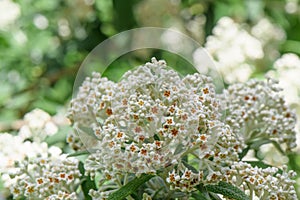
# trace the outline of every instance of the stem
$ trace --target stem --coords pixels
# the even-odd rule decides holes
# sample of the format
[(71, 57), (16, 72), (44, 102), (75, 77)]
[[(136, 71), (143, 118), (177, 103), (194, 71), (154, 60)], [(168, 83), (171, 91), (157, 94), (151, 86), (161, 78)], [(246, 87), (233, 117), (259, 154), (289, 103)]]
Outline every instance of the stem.
[(130, 195), (125, 198), (129, 200), (134, 200), (134, 198)]
[(254, 200), (253, 194), (254, 192), (252, 187), (248, 182), (247, 184), (250, 191), (250, 200)]
[(123, 186), (120, 179), (119, 175), (118, 175), (115, 181), (120, 188)]
[(123, 185), (126, 185), (128, 181), (128, 173), (126, 173), (124, 177)]

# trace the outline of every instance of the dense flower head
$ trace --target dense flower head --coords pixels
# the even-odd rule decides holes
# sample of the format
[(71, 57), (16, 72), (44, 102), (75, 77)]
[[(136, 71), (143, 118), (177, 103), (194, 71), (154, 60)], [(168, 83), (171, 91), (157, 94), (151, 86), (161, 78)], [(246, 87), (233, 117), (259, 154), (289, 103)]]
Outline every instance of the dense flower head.
[(19, 136), (25, 139), (23, 140), (28, 139), (32, 140), (36, 142), (41, 142), (47, 137), (55, 134), (58, 130), (58, 126), (50, 115), (44, 111), (40, 109), (35, 109), (25, 115), (24, 118), (24, 123), (20, 129), (19, 134)]
[(250, 164), (242, 162), (235, 162), (230, 169), (226, 170), (227, 181), (239, 187), (244, 191), (248, 193), (252, 197), (257, 197), (262, 200), (268, 199), (269, 200), (278, 200), (283, 199), (296, 200), (297, 198), (294, 185), (296, 180), (292, 180), (296, 174), (294, 171), (288, 171), (285, 165), (282, 170), (274, 167), (262, 168), (256, 167), (252, 167)]
[(80, 173), (78, 169), (78, 160), (72, 158), (68, 158), (64, 155), (51, 155), (50, 153), (45, 156), (41, 155), (31, 158), (25, 157), (24, 160), (15, 162), (14, 168), (11, 169), (9, 173), (12, 184), (10, 188), (12, 194), (15, 199), (21, 198), (43, 200), (45, 199), (49, 200), (56, 199), (77, 199), (75, 191), (76, 186), (79, 182)]
[(1, 173), (8, 172), (6, 171), (12, 167), (13, 167), (15, 161), (21, 161), (26, 157), (34, 157), (38, 154), (42, 154), (43, 155), (47, 154), (48, 148), (46, 143), (41, 143), (26, 141), (24, 142), (23, 138), (19, 136), (15, 136), (11, 134), (5, 133), (0, 133), (0, 144), (1, 148), (0, 155), (1, 159), (0, 166), (0, 171)]
[(277, 85), (277, 81), (269, 78), (265, 81), (251, 80), (245, 83), (234, 84), (230, 86), (225, 93), (225, 99), (226, 121), (231, 127), (233, 131), (239, 135), (240, 141), (244, 141), (247, 145), (257, 139), (266, 139), (275, 141), (282, 145), (286, 150), (290, 150), (296, 146), (295, 140), (295, 130), (296, 116), (294, 112), (289, 108), (280, 92), (282, 90)]
[(220, 122), (219, 104), (215, 97), (214, 87), (210, 78), (197, 74), (189, 75), (182, 79), (178, 73), (167, 67), (165, 61), (158, 61), (152, 58), (152, 62), (139, 67), (133, 71), (127, 72), (119, 83), (113, 83), (104, 78), (100, 78), (100, 74), (94, 73), (92, 78), (87, 78), (76, 97), (72, 102), (70, 117), (74, 122), (74, 126), (81, 129), (77, 132), (85, 131), (79, 127), (86, 126), (91, 128), (98, 144), (92, 148), (97, 152), (90, 155), (86, 162), (86, 172), (94, 176), (97, 170), (102, 170), (108, 179), (114, 178), (116, 174), (125, 172), (138, 174), (145, 173), (155, 173), (165, 168), (179, 163), (182, 156), (192, 152), (200, 159), (207, 158), (216, 155), (214, 162), (221, 162), (218, 160), (236, 160), (239, 146), (237, 141), (227, 126)]
[[(288, 104), (292, 107), (296, 109), (297, 117), (300, 118), (300, 81), (298, 77), (299, 77), (300, 71), (300, 59), (298, 55), (291, 53), (285, 53), (287, 54), (283, 54), (280, 58), (275, 61), (274, 66), (274, 70), (268, 72), (268, 74), (272, 77), (277, 78), (279, 81), (279, 86), (283, 88), (282, 94), (284, 95)], [(298, 148), (300, 145), (300, 123), (298, 119), (297, 126), (296, 130), (297, 132), (297, 142)]]
[[(285, 37), (285, 32), (279, 27), (266, 18), (261, 19), (251, 27), (246, 24), (236, 22), (231, 18), (226, 16), (219, 19), (212, 31), (212, 35), (208, 36), (204, 46), (213, 59), (217, 69), (223, 77), (225, 82), (230, 84), (238, 82), (244, 82), (248, 80), (256, 69), (260, 70), (260, 67), (269, 65), (279, 56), (278, 47)], [(199, 49), (194, 52), (194, 61), (206, 74), (209, 69), (203, 67), (203, 61), (201, 58), (201, 52)]]
[[(201, 183), (204, 184), (213, 184), (217, 183), (222, 180), (222, 171), (224, 167), (228, 167), (234, 162), (238, 160), (238, 153), (240, 153), (240, 144), (237, 140), (235, 136), (231, 131), (229, 127), (224, 125), (223, 123), (219, 123), (212, 127), (218, 133), (218, 138), (213, 144), (209, 141), (214, 139), (208, 137), (208, 135), (201, 135), (202, 140), (198, 147), (194, 149), (191, 156), (188, 157), (189, 161), (189, 165), (188, 167), (185, 161), (179, 163), (176, 170), (171, 171), (166, 181), (171, 185), (171, 189), (178, 189), (185, 192), (189, 192), (195, 190), (197, 185)], [(192, 169), (189, 167), (192, 166)]]
[(279, 84), (283, 89), (283, 93), (286, 98), (287, 102), (290, 104), (299, 104), (300, 82), (299, 78), (300, 68), (300, 58), (296, 54), (290, 53), (286, 53), (288, 54), (283, 54), (280, 58), (275, 61), (274, 66), (275, 70), (272, 75), (278, 79), (279, 80)]
[[(261, 18), (251, 29), (251, 34), (255, 37), (262, 42), (263, 45), (268, 45), (263, 47), (266, 48), (270, 48), (270, 46), (273, 46), (273, 53), (274, 55), (274, 51), (277, 51), (277, 48), (274, 48), (274, 45), (276, 45), (276, 43), (279, 43), (284, 40), (286, 36), (284, 30), (280, 27), (278, 25), (274, 24), (267, 18)], [(269, 55), (264, 55), (267, 56), (271, 56)]]
[(256, 60), (263, 58), (264, 55), (262, 42), (253, 36), (241, 25), (237, 23), (232, 19), (228, 17), (222, 17), (217, 23), (217, 24), (213, 29), (213, 34), (207, 38), (207, 43), (206, 41), (205, 47), (209, 53), (213, 56), (217, 68), (224, 77), (224, 79), (227, 83), (242, 82), (246, 81), (249, 78), (253, 71), (254, 66), (253, 65)]
[[(72, 101), (69, 116), (78, 134), (69, 138), (72, 144), (81, 149), (83, 144), (92, 152), (85, 161), (85, 173), (93, 178), (100, 173), (103, 179), (109, 185), (100, 185), (98, 190), (90, 190), (90, 195), (95, 199), (106, 199), (125, 180), (127, 176), (134, 177), (145, 173), (158, 175), (165, 179), (165, 184), (171, 188), (164, 190), (175, 190), (182, 194), (187, 195), (197, 189), (197, 185), (206, 186), (224, 181), (239, 187), (250, 196), (265, 199), (295, 199), (294, 181), (292, 181), (293, 173), (285, 170), (280, 174), (277, 168), (266, 168), (252, 167), (246, 163), (239, 161), (243, 148), (259, 140), (275, 141), (288, 151), (295, 147), (295, 133), (294, 128), (296, 120), (295, 114), (289, 109), (280, 93), (281, 89), (277, 87), (277, 82), (269, 78), (265, 81), (251, 80), (245, 83), (235, 84), (229, 87), (222, 96), (223, 104), (220, 104), (211, 79), (198, 73), (182, 77), (168, 67), (164, 61), (154, 59), (150, 62), (126, 73), (118, 83), (111, 82), (97, 73), (93, 73), (91, 78), (86, 78), (76, 97)], [(150, 199), (149, 195), (145, 193), (143, 198)], [(221, 120), (225, 113), (225, 123)], [(88, 138), (80, 144), (80, 139)], [(113, 188), (107, 190), (108, 186)]]

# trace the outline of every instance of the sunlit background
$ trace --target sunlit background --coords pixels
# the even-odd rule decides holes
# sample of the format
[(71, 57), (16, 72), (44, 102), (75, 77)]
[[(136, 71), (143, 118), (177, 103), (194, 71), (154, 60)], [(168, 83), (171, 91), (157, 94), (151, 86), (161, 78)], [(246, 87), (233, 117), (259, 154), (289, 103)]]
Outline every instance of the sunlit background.
[[(222, 75), (226, 86), (231, 83), (244, 82), (251, 78), (262, 78), (266, 75), (277, 78), (284, 89), (283, 93), (291, 107), (295, 109), (300, 117), (300, 5), (298, 0), (142, 0), (50, 0), (0, 0), (0, 132), (15, 134), (26, 122), (24, 115), (36, 108), (40, 108), (54, 117), (56, 124), (65, 126), (66, 122), (63, 118), (67, 106), (72, 96), (74, 81), (78, 70), (83, 60), (94, 47), (106, 39), (122, 31), (142, 27), (158, 27), (171, 28), (187, 35), (206, 48), (214, 60), (217, 68)], [(112, 63), (103, 74), (116, 82), (125, 71), (148, 61), (154, 56), (160, 59), (165, 59), (169, 65), (177, 69), (181, 69), (183, 73), (192, 73), (196, 71), (191, 64), (178, 56), (166, 51), (153, 49), (135, 51), (122, 56)], [(300, 148), (288, 156), (281, 156), (280, 153), (265, 146), (256, 153), (258, 159), (267, 156), (266, 160), (275, 165), (286, 164), (300, 175)], [(180, 48), (185, 49), (184, 44), (178, 43), (172, 35), (168, 35), (163, 38), (168, 42), (172, 42)], [(202, 66), (196, 51), (192, 55), (196, 64)], [(63, 148), (65, 141), (63, 136), (57, 139)], [(0, 164), (7, 154), (0, 152)], [(65, 128), (60, 128), (60, 132), (65, 132)], [(157, 42), (161, 41), (158, 37)], [(0, 189), (3, 187), (1, 182)]]

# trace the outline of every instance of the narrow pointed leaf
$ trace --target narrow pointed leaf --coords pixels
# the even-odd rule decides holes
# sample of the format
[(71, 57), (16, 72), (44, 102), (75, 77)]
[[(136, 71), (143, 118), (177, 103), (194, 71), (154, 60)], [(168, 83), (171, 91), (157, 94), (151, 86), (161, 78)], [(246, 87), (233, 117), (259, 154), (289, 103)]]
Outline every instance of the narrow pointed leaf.
[(109, 195), (108, 200), (120, 200), (125, 198), (129, 195), (136, 191), (141, 185), (151, 179), (155, 175), (147, 174), (142, 174), (140, 177), (136, 178), (129, 182), (125, 185), (123, 186), (118, 190)]
[(228, 183), (224, 182), (220, 182), (216, 185), (209, 185), (205, 186), (208, 191), (215, 193), (225, 195), (223, 196), (228, 197), (237, 200), (250, 200), (250, 198), (242, 191), (238, 188)]
[(195, 199), (200, 200), (208, 200), (204, 195), (199, 192), (198, 193), (194, 192), (196, 193), (192, 193), (192, 197)]
[(96, 190), (96, 186), (95, 181), (91, 180), (90, 176), (84, 176), (85, 172), (84, 166), (82, 162), (79, 162), (79, 170), (83, 177), (83, 180), (81, 184), (81, 188), (83, 192), (84, 196), (86, 200), (92, 200), (92, 198), (89, 194), (90, 189), (92, 189)]
[(74, 157), (83, 155), (87, 155), (90, 154), (90, 151), (86, 150), (81, 150), (83, 151), (79, 151), (72, 153), (68, 154), (67, 158), (68, 157)]

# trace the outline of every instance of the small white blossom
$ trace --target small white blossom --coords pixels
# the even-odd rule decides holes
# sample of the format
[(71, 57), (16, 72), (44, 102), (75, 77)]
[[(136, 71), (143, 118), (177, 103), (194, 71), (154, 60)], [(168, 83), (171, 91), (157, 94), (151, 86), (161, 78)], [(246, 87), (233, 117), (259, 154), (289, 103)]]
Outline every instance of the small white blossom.
[(34, 109), (34, 110), (28, 113), (24, 116), (24, 125), (20, 128), (19, 132), (19, 136), (23, 138), (24, 140), (27, 139), (31, 139), (34, 141), (38, 142), (42, 142), (45, 138), (54, 134), (58, 132), (58, 128), (54, 121), (50, 115), (44, 111), (40, 109)]
[(269, 167), (264, 169), (256, 167), (252, 167), (250, 164), (242, 162), (235, 162), (230, 169), (226, 170), (227, 181), (232, 184), (238, 186), (242, 190), (248, 193), (248, 195), (252, 194), (252, 198), (255, 199), (265, 200), (282, 199), (297, 200), (297, 196), (294, 188), (295, 181), (291, 179), (295, 177), (295, 172), (291, 171), (287, 171), (287, 169), (285, 166), (280, 172), (280, 169), (273, 167)]
[(0, 30), (6, 28), (8, 25), (13, 24), (14, 21), (20, 16), (21, 12), (20, 6), (16, 3), (10, 0), (1, 0), (0, 3)]
[(230, 83), (237, 82), (244, 82), (249, 78), (253, 71), (254, 67), (253, 65), (255, 60), (261, 59), (264, 55), (262, 43), (258, 39), (254, 37), (245, 29), (239, 24), (234, 22), (231, 18), (227, 17), (222, 17), (217, 23), (217, 24), (213, 29), (213, 35), (208, 36), (205, 46), (207, 50), (212, 56), (216, 64), (217, 69), (223, 76), (226, 82)]
[[(269, 65), (279, 56), (279, 52), (276, 50), (279, 44), (284, 40), (285, 36), (284, 30), (272, 23), (267, 18), (263, 18), (252, 27), (249, 27), (245, 24), (241, 24), (228, 17), (222, 17), (217, 23), (212, 32), (212, 35), (208, 36), (205, 44), (205, 48), (212, 57), (218, 71), (223, 77), (225, 82), (228, 83), (244, 82), (248, 80), (256, 69), (260, 71), (259, 67)], [(210, 73), (205, 65), (201, 55), (202, 51), (199, 49), (195, 51), (193, 56), (195, 64), (205, 73)]]
[(47, 152), (48, 148), (46, 143), (39, 143), (27, 141), (23, 142), (23, 138), (6, 133), (1, 133), (0, 136), (0, 144), (1, 148), (0, 155), (0, 172), (5, 172), (12, 167), (16, 161), (21, 161), (26, 157), (33, 157), (39, 154), (45, 155)]
[(245, 83), (233, 84), (225, 91), (225, 105), (224, 110), (226, 110), (226, 120), (236, 134), (239, 135), (239, 140), (248, 145), (255, 141), (255, 139), (262, 139), (275, 141), (288, 151), (296, 147), (295, 139), (295, 132), (296, 116), (294, 112), (289, 108), (280, 92), (281, 90), (275, 80), (269, 78), (265, 81), (251, 80)]
[(12, 183), (10, 187), (11, 192), (15, 199), (21, 198), (42, 200), (47, 199), (77, 199), (76, 190), (76, 185), (80, 182), (79, 178), (81, 175), (78, 169), (78, 160), (72, 158), (68, 158), (64, 155), (56, 155), (50, 154), (50, 150), (47, 155), (38, 155), (34, 157), (29, 158), (25, 156), (24, 160), (15, 162), (14, 167), (9, 170), (8, 174)]

